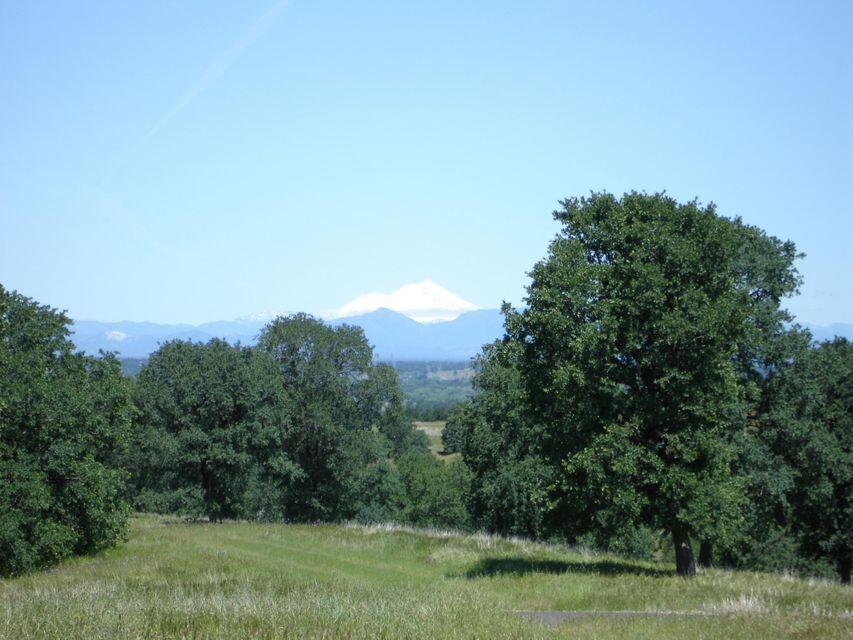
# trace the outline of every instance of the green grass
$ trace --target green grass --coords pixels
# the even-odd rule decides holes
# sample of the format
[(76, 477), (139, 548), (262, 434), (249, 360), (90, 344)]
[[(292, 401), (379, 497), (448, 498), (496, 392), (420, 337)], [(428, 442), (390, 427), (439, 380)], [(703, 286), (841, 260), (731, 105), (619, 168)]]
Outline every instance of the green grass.
[(447, 454), (443, 453), (444, 447), (442, 440), (442, 432), (446, 424), (446, 421), (434, 421), (430, 422), (418, 421), (414, 421), (414, 426), (425, 433), (429, 440), (429, 449), (434, 456), (445, 461), (449, 461), (460, 457), (460, 454)]
[[(237, 523), (188, 525), (170, 518), (139, 516), (133, 519), (132, 535), (126, 544), (97, 556), (72, 560), (42, 573), (0, 581), (0, 638), (547, 638), (850, 638), (853, 633), (853, 588), (775, 575), (709, 570), (688, 581), (673, 576), (669, 566), (594, 555), (522, 541), (385, 528)], [(549, 626), (518, 617), (512, 610), (592, 610), (694, 611), (708, 615), (686, 618), (586, 618)]]

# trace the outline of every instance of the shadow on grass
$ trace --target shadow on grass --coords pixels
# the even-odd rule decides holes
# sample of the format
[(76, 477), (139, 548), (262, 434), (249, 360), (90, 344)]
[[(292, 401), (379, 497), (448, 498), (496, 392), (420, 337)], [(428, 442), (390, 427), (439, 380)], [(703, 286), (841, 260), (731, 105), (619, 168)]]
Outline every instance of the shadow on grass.
[(606, 576), (630, 575), (652, 577), (662, 577), (674, 575), (671, 571), (660, 569), (644, 567), (622, 562), (607, 560), (597, 560), (586, 562), (580, 562), (549, 560), (532, 560), (527, 558), (513, 557), (483, 558), (461, 575), (470, 579), (502, 575), (519, 576), (534, 574), (550, 574), (575, 573), (596, 574)]

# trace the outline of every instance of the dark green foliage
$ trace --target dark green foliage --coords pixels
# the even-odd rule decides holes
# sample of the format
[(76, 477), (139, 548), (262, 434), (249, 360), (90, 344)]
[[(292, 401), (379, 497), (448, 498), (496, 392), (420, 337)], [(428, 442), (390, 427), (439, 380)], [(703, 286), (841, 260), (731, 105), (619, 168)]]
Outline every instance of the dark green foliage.
[[(794, 267), (795, 248), (739, 221), (718, 217), (713, 207), (677, 203), (667, 196), (631, 193), (618, 200), (607, 193), (564, 201), (554, 217), (564, 226), (543, 261), (535, 265), (524, 311), (505, 308), (507, 337), (483, 353), (471, 407), (455, 412), (448, 423), (447, 446), (461, 451), (473, 474), (472, 511), (478, 522), (494, 530), (590, 539), (599, 547), (636, 554), (657, 541), (656, 531), (665, 530), (672, 536), (680, 573), (693, 571), (691, 537), (724, 546), (739, 538), (745, 479), (732, 475), (741, 450), (746, 419), (763, 395), (765, 374), (784, 359), (783, 337), (789, 316), (779, 306), (780, 299), (795, 292), (800, 280)], [(703, 544), (703, 559), (709, 560), (711, 544)]]
[(232, 346), (221, 340), (212, 340), (206, 344), (178, 341), (168, 342), (152, 355), (139, 374), (136, 387), (136, 398), (140, 413), (130, 463), (134, 479), (137, 509), (180, 513), (192, 517), (206, 517), (212, 520), (249, 516), (272, 505), (254, 503), (248, 496), (260, 497), (288, 485), (302, 472), (291, 460), (286, 449), (287, 427), (284, 399), (275, 364), (264, 354), (250, 348)]
[(400, 515), (402, 521), (414, 525), (458, 529), (467, 529), (469, 522), (466, 501), (469, 483), (469, 474), (464, 464), (459, 461), (446, 463), (428, 454), (416, 452), (409, 452), (401, 457), (397, 462), (400, 477), (404, 490), (404, 501)]
[(140, 413), (130, 465), (133, 471), (136, 504), (140, 509), (181, 513), (191, 517), (291, 520), (388, 519), (399, 512), (403, 501), (400, 480), (388, 459), (407, 450), (427, 450), (422, 436), (404, 416), (402, 397), (393, 367), (372, 364), (372, 350), (360, 329), (347, 326), (333, 328), (307, 315), (278, 318), (263, 330), (256, 348), (233, 346), (216, 339), (208, 343), (170, 342), (154, 353), (137, 378), (137, 395)]
[(373, 522), (398, 517), (404, 502), (404, 488), (389, 458), (409, 450), (427, 450), (422, 436), (404, 416), (403, 402), (393, 367), (372, 364), (372, 351), (360, 329), (347, 326), (333, 328), (307, 315), (279, 318), (264, 329), (257, 348), (233, 347), (218, 339), (205, 344), (174, 342), (165, 344), (139, 373), (136, 398), (141, 410), (130, 465), (133, 471), (135, 499), (139, 509), (172, 512), (214, 520), (245, 517), (280, 520), (334, 520), (352, 518)]
[(730, 471), (735, 452), (727, 437), (742, 408), (733, 362), (748, 311), (748, 294), (735, 284), (734, 269), (740, 247), (737, 227), (717, 215), (712, 207), (700, 208), (696, 203), (680, 204), (665, 196), (631, 193), (619, 200), (606, 194), (565, 201), (555, 216), (564, 229), (551, 244), (547, 258), (534, 267), (525, 310), (507, 315), (508, 335), (522, 346), (521, 369), (536, 421), (546, 425), (543, 442), (544, 454), (560, 468), (557, 496), (568, 528), (593, 531), (607, 538), (621, 535), (622, 529), (643, 524), (671, 532), (676, 548), (685, 552), (678, 564), (680, 573), (691, 573), (690, 537), (718, 537), (735, 525), (740, 501), (740, 490)]
[(545, 519), (549, 505), (547, 490), (550, 470), (541, 458), (540, 446), (542, 434), (531, 419), (526, 392), (518, 365), (520, 350), (514, 342), (506, 341), (487, 345), (482, 356), (475, 363), (476, 374), (473, 380), (475, 394), (470, 405), (458, 407), (451, 415), (443, 434), (445, 449), (460, 452), (472, 475), (469, 504), (474, 525), (500, 534), (538, 537), (547, 534)]
[(461, 453), (464, 445), (469, 419), (469, 405), (460, 403), (452, 408), (447, 416), (446, 423), (442, 431), (441, 438), (444, 454)]
[(353, 517), (356, 521), (367, 524), (390, 522), (400, 519), (406, 502), (405, 488), (402, 483), (399, 473), (388, 460), (380, 460), (366, 466), (357, 474), (357, 478), (352, 495)]
[(396, 374), (392, 366), (372, 364), (372, 350), (360, 328), (344, 325), (334, 328), (305, 314), (279, 318), (264, 328), (259, 340), (259, 348), (272, 356), (277, 366), (292, 426), (288, 442), (294, 458), (302, 472), (283, 494), (282, 512), (290, 518), (309, 520), (326, 520), (354, 517), (365, 509), (376, 515), (375, 502), (365, 501), (354, 488), (378, 480), (369, 473), (381, 474), (377, 466), (391, 454), (414, 448), (425, 450), (425, 445), (405, 416)]
[(749, 292), (750, 307), (743, 339), (739, 344), (736, 363), (748, 409), (748, 427), (734, 436), (739, 450), (736, 472), (743, 479), (748, 499), (739, 533), (718, 542), (722, 561), (749, 568), (792, 570), (810, 574), (837, 575), (848, 581), (850, 561), (850, 505), (851, 443), (850, 356), (849, 343), (843, 340), (814, 346), (808, 333), (789, 326), (793, 319), (780, 305), (781, 299), (796, 293), (801, 280), (792, 263), (799, 257), (792, 243), (779, 241), (752, 227), (740, 226), (742, 241), (736, 273), (740, 286)]
[(442, 400), (440, 403), (423, 407), (416, 405), (408, 404), (410, 396), (407, 394), (407, 403), (405, 410), (407, 418), (413, 421), (428, 422), (447, 421), (457, 406), (465, 404), (464, 402), (458, 401), (449, 402)]
[(747, 480), (750, 500), (745, 519), (744, 536), (732, 547), (724, 550), (727, 559), (738, 565), (770, 569), (792, 569), (814, 574), (837, 575), (849, 583), (853, 537), (853, 378), (853, 349), (848, 341), (841, 338), (810, 348), (807, 335), (791, 332), (789, 344), (792, 351), (790, 359), (771, 372), (766, 378), (760, 410), (744, 435), (741, 472)]
[(533, 268), (525, 310), (505, 308), (507, 336), (485, 350), (474, 381), (475, 395), (468, 406), (453, 411), (444, 433), (445, 448), (461, 452), (472, 473), (471, 511), (476, 524), (497, 531), (562, 537), (623, 553), (645, 556), (658, 546), (662, 529), (671, 537), (680, 574), (693, 573), (692, 539), (701, 541), (700, 563), (710, 564), (715, 558), (745, 567), (784, 568), (849, 577), (851, 558), (851, 353), (844, 339), (812, 348), (807, 334), (788, 328), (793, 318), (779, 303), (796, 292), (801, 280), (794, 266), (796, 248), (755, 228), (717, 216), (713, 207), (677, 203), (666, 196), (631, 193), (618, 200), (606, 193), (565, 201), (555, 216), (563, 231), (550, 245), (548, 257)]
[[(800, 286), (795, 246), (694, 203), (681, 204), (666, 196), (631, 193), (617, 199), (607, 193), (564, 201), (554, 216), (563, 226), (544, 259), (534, 266), (523, 311), (505, 305), (506, 336), (483, 349), (472, 370), (456, 363), (408, 363), (398, 368), (373, 362), (372, 349), (357, 326), (332, 327), (306, 314), (277, 318), (262, 331), (257, 347), (229, 346), (225, 341), (165, 343), (132, 380), (124, 378), (113, 355), (95, 359), (74, 353), (64, 315), (0, 287), (0, 573), (13, 574), (114, 543), (125, 533), (129, 497), (140, 510), (180, 513), (191, 518), (248, 518), (291, 521), (384, 521), (564, 540), (636, 556), (658, 553), (665, 538), (682, 576), (694, 573), (693, 544), (700, 542), (699, 562), (849, 577), (853, 551), (853, 379), (853, 350), (843, 338), (815, 346), (780, 303)], [(413, 417), (448, 420), (442, 436), (445, 453), (460, 453), (462, 460), (440, 461), (427, 453), (428, 437), (410, 424)], [(133, 476), (125, 491), (125, 467)]]
[(119, 458), (126, 443), (132, 411), (128, 382), (122, 377), (118, 360), (109, 354), (98, 359), (74, 353), (74, 345), (68, 340), (70, 320), (62, 313), (0, 287), (0, 575), (16, 574), (54, 562), (73, 553), (88, 553), (112, 545), (125, 536), (129, 509), (122, 497), (126, 473), (119, 465)]
[(371, 420), (374, 427), (392, 443), (392, 455), (398, 455), (410, 449), (426, 450), (428, 442), (424, 433), (413, 428), (412, 424), (404, 409), (404, 395), (400, 387), (395, 369), (388, 364), (378, 364), (369, 368), (364, 385), (360, 392), (362, 397), (360, 403), (364, 410), (372, 414)]

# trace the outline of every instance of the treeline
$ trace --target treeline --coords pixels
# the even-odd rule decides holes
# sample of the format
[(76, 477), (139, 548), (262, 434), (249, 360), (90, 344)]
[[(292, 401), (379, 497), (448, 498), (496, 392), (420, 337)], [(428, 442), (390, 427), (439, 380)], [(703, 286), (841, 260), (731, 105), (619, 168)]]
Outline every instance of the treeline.
[[(429, 404), (425, 406), (418, 404), (406, 405), (406, 414), (411, 420), (424, 422), (447, 421), (453, 413), (456, 408), (464, 404), (464, 401), (460, 400), (451, 401), (445, 398), (435, 404)], [(465, 383), (470, 385), (470, 382)]]
[[(446, 421), (455, 406), (469, 398), (472, 392), (470, 381), (469, 362), (445, 361), (397, 361), (392, 363), (388, 362), (396, 370), (403, 395), (406, 414), (413, 421)], [(123, 374), (133, 377), (137, 376), (146, 362), (148, 358), (130, 358), (124, 357), (120, 359)]]
[(694, 574), (696, 562), (759, 569), (783, 569), (849, 580), (853, 533), (853, 382), (853, 352), (845, 339), (815, 345), (780, 304), (800, 286), (795, 246), (694, 202), (681, 204), (666, 196), (631, 193), (619, 199), (605, 193), (564, 201), (554, 216), (562, 226), (546, 257), (534, 266), (524, 309), (504, 308), (506, 333), (475, 360), (474, 396), (454, 409), (444, 433), (445, 450), (461, 452), (461, 459), (447, 464), (428, 455), (426, 436), (412, 428), (394, 368), (373, 362), (371, 347), (358, 327), (331, 327), (305, 314), (279, 318), (265, 327), (256, 347), (174, 341), (161, 345), (133, 380), (123, 376), (113, 355), (94, 358), (74, 353), (65, 315), (0, 287), (0, 573), (17, 574), (73, 554), (93, 551), (123, 539), (130, 509), (179, 514), (194, 519), (244, 518), (290, 522), (355, 520), (476, 529), (581, 544), (638, 556), (669, 555), (682, 575)]
[(364, 522), (402, 520), (417, 524), (443, 524), (440, 510), (414, 503), (431, 499), (412, 488), (419, 482), (414, 476), (445, 472), (427, 453), (427, 438), (406, 419), (396, 373), (390, 365), (373, 363), (372, 350), (360, 328), (344, 325), (334, 328), (304, 314), (276, 319), (264, 328), (255, 347), (232, 346), (218, 339), (205, 344), (175, 341), (163, 345), (140, 371), (135, 383), (135, 403), (139, 414), (127, 465), (131, 473), (128, 495), (136, 509), (213, 520), (245, 518), (291, 522), (357, 520)]
[(668, 545), (681, 575), (695, 572), (694, 547), (698, 547), (700, 562), (754, 569), (789, 570), (850, 580), (853, 529), (853, 349), (844, 338), (816, 345), (780, 304), (800, 286), (796, 248), (742, 222), (718, 216), (713, 206), (680, 204), (665, 196), (631, 193), (619, 199), (605, 193), (564, 201), (554, 217), (563, 227), (543, 260), (534, 266), (524, 310), (505, 307), (506, 336), (485, 349), (478, 361), (473, 402), (455, 411), (443, 434), (445, 450), (460, 452), (472, 476), (469, 508), (474, 526), (508, 534), (554, 538), (644, 557)]
[(216, 521), (239, 518), (289, 522), (358, 520), (363, 522), (396, 521), (425, 526), (466, 526), (467, 472), (461, 463), (446, 465), (429, 455), (427, 438), (406, 417), (396, 373), (391, 366), (373, 363), (372, 350), (360, 328), (343, 325), (335, 329), (305, 314), (279, 318), (265, 327), (256, 347), (231, 346), (221, 339), (203, 343), (175, 341), (163, 344), (133, 378), (122, 376), (118, 360), (109, 353), (96, 358), (76, 353), (68, 337), (69, 320), (64, 314), (0, 287), (0, 563), (0, 574), (13, 575), (58, 561), (69, 555), (95, 551), (124, 539), (131, 509)]

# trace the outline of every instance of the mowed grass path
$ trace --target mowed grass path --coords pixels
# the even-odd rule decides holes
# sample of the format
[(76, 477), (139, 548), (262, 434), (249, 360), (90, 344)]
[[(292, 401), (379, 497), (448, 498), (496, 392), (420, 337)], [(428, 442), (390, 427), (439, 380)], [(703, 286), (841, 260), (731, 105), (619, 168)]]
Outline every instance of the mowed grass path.
[[(136, 516), (128, 543), (95, 557), (75, 559), (47, 571), (0, 582), (0, 638), (552, 638), (853, 638), (853, 589), (828, 582), (799, 580), (783, 576), (710, 570), (689, 581), (674, 577), (669, 566), (580, 553), (557, 547), (488, 537), (363, 527), (256, 524), (252, 523), (186, 524), (170, 518)], [(683, 617), (583, 618), (549, 626), (519, 617), (513, 610), (591, 610), (693, 611), (703, 615)]]

